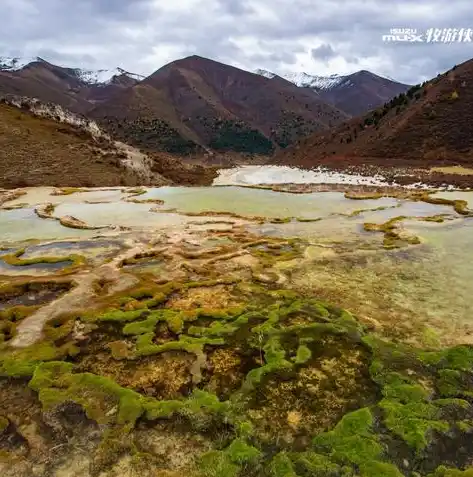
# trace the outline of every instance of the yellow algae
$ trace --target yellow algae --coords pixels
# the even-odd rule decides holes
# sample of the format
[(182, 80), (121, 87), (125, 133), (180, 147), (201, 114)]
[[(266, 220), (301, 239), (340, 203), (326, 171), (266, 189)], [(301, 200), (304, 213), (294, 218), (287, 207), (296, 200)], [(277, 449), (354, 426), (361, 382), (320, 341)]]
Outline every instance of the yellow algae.
[(472, 168), (468, 168), (461, 166), (445, 166), (443, 167), (434, 167), (430, 169), (431, 174), (432, 173), (449, 174), (460, 175), (473, 175), (473, 170)]

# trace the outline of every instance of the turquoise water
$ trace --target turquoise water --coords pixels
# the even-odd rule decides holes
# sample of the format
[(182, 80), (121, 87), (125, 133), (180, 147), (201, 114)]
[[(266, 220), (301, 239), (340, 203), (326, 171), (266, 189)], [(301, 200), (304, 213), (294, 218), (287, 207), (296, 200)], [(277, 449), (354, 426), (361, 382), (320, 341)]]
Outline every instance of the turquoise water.
[(96, 232), (89, 230), (80, 230), (63, 227), (60, 223), (54, 220), (46, 219), (42, 219), (37, 216), (32, 208), (24, 208), (26, 209), (6, 210), (0, 210), (0, 244), (6, 244), (10, 242), (22, 241), (31, 239), (46, 240), (66, 238), (85, 238), (93, 236)]
[(249, 216), (262, 216), (272, 218), (299, 217), (309, 218), (326, 217), (332, 214), (349, 213), (361, 209), (368, 209), (383, 206), (393, 206), (397, 204), (396, 198), (383, 198), (376, 200), (348, 200), (339, 192), (320, 192), (300, 194), (293, 194), (259, 189), (232, 187), (203, 187), (197, 188), (165, 187), (153, 189), (149, 189), (147, 193), (139, 197), (139, 199), (160, 199), (164, 201), (163, 209), (174, 208), (181, 212), (199, 213), (203, 211), (226, 212)]
[(449, 200), (465, 200), (468, 204), (468, 208), (473, 209), (473, 191), (443, 191), (434, 194), (433, 197), (445, 198)]

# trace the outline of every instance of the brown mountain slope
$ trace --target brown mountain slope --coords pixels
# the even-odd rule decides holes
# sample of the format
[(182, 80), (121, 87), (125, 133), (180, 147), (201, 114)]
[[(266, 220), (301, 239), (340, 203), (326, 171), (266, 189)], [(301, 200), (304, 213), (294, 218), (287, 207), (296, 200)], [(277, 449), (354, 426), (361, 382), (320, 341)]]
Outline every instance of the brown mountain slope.
[(44, 102), (52, 102), (78, 113), (84, 113), (91, 109), (95, 104), (110, 98), (117, 92), (137, 84), (139, 82), (125, 74), (115, 75), (108, 84), (91, 84), (81, 79), (77, 69), (57, 66), (39, 58), (21, 69), (14, 71), (0, 71), (0, 94), (12, 94), (37, 98)]
[(365, 70), (361, 70), (353, 74), (346, 76), (342, 82), (330, 88), (325, 89), (319, 88), (314, 88), (319, 94), (322, 99), (347, 113), (352, 116), (358, 116), (383, 105), (394, 97), (407, 91), (411, 86), (397, 82), (384, 78)]
[(346, 114), (320, 100), (312, 91), (300, 88), (285, 80), (275, 82), (255, 74), (197, 56), (192, 56), (168, 64), (135, 86), (115, 95), (113, 99), (102, 103), (89, 113), (98, 120), (110, 131), (123, 139), (140, 146), (160, 150), (187, 153), (196, 149), (200, 146), (217, 150), (233, 150), (244, 152), (270, 153), (276, 145), (284, 147), (301, 137), (314, 131), (324, 130), (347, 118)]
[(214, 170), (182, 164), (177, 158), (159, 154), (148, 156), (124, 144), (117, 143), (101, 132), (94, 123), (66, 111), (55, 105), (42, 103), (23, 97), (2, 97), (0, 101), (0, 187), (7, 188), (30, 186), (110, 186), (147, 184), (160, 185), (173, 183), (196, 184), (208, 184), (216, 174)]
[(274, 158), (274, 163), (311, 167), (319, 165), (337, 166), (369, 163), (389, 166), (404, 165), (425, 167), (434, 165), (451, 164), (473, 164), (473, 59), (420, 86), (415, 86), (406, 93), (399, 95), (384, 106), (360, 118), (353, 119), (327, 132), (310, 136)]

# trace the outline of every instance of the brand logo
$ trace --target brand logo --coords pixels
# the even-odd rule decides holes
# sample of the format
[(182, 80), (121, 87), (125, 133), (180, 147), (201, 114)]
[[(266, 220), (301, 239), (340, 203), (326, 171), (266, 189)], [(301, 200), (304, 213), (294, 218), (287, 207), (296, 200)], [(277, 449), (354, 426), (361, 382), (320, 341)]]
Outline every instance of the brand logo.
[(418, 32), (417, 29), (407, 28), (391, 28), (389, 34), (382, 35), (382, 41), (389, 43), (464, 43), (473, 43), (473, 29), (469, 28), (430, 28), (424, 31)]

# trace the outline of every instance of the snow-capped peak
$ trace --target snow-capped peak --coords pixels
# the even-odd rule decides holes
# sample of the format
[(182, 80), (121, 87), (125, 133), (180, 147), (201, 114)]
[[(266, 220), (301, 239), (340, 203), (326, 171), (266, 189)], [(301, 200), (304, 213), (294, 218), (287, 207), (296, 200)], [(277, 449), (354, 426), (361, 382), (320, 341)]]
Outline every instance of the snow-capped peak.
[(333, 74), (329, 76), (324, 76), (310, 75), (304, 72), (298, 73), (291, 73), (283, 76), (284, 78), (301, 87), (309, 87), (319, 89), (330, 89), (338, 85), (343, 82), (346, 78), (346, 76), (336, 75), (338, 74)]
[(30, 63), (38, 61), (44, 61), (38, 57), (4, 57), (0, 56), (0, 71), (17, 71), (22, 69)]
[[(327, 90), (343, 83), (347, 78), (347, 76), (333, 74), (329, 76), (323, 76), (311, 75), (304, 72), (296, 72), (283, 75), (281, 77), (300, 87), (308, 87), (316, 89), (322, 89)], [(255, 73), (271, 79), (278, 75), (276, 74), (264, 69), (256, 69)]]
[(135, 80), (140, 81), (144, 79), (144, 76), (128, 72), (118, 67), (114, 69), (105, 69), (93, 70), (81, 69), (77, 68), (74, 70), (77, 77), (82, 81), (89, 84), (106, 84), (110, 83), (112, 79), (116, 76), (124, 75)]
[(276, 74), (264, 69), (256, 69), (254, 72), (254, 73), (267, 78), (271, 79), (278, 75), (276, 75)]

